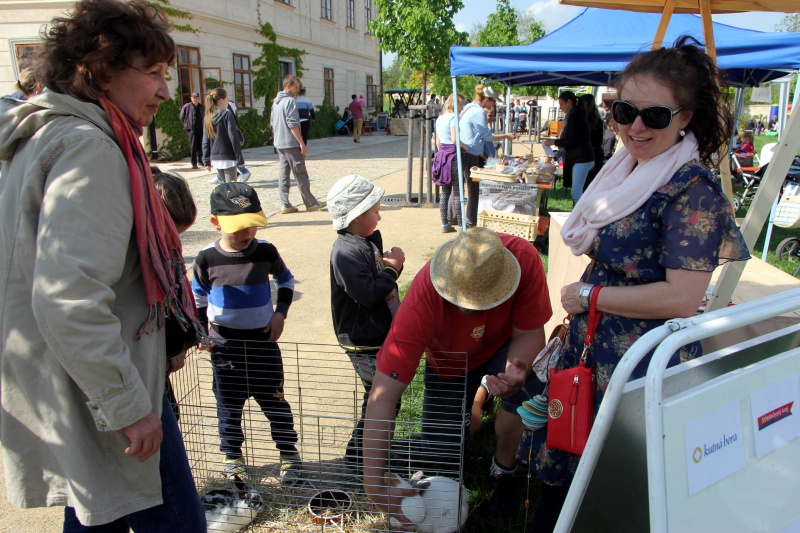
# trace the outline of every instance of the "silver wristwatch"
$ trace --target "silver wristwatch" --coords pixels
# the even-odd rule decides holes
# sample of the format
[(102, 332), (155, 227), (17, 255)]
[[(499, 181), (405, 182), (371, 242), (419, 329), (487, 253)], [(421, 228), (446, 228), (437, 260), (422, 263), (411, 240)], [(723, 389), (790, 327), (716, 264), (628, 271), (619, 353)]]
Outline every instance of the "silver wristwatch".
[(589, 301), (592, 290), (594, 288), (594, 284), (584, 283), (579, 290), (578, 296), (580, 305), (585, 311), (589, 311), (590, 303)]

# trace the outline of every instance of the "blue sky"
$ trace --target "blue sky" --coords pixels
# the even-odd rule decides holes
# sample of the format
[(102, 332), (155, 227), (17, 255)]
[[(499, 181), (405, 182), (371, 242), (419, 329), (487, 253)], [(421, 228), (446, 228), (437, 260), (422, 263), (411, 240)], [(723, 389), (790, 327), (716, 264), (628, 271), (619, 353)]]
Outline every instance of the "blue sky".
[[(559, 4), (557, 0), (510, 0), (511, 4), (514, 8), (532, 13), (537, 19), (543, 23), (545, 29), (548, 33), (558, 28), (578, 14), (584, 8)], [(752, 12), (727, 15), (713, 15), (713, 21), (739, 27), (761, 31), (774, 31), (775, 25), (779, 23), (785, 15), (784, 13)], [(485, 23), (486, 17), (496, 10), (496, 2), (492, 0), (463, 0), (464, 8), (453, 18), (459, 30), (469, 32), (475, 23)], [(394, 60), (395, 54), (384, 54), (384, 67), (389, 66)]]

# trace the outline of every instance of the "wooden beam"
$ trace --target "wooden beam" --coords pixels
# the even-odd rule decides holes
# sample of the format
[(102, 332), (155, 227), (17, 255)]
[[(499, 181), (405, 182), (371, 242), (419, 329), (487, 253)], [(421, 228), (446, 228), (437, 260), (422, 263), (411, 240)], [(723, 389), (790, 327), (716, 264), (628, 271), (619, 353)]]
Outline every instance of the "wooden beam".
[(705, 46), (706, 52), (716, 63), (716, 51), (712, 21), (711, 10), (711, 0), (698, 0), (701, 16), (705, 41)]
[(652, 45), (651, 50), (659, 49), (662, 46), (664, 37), (674, 10), (675, 0), (665, 0), (661, 18)]

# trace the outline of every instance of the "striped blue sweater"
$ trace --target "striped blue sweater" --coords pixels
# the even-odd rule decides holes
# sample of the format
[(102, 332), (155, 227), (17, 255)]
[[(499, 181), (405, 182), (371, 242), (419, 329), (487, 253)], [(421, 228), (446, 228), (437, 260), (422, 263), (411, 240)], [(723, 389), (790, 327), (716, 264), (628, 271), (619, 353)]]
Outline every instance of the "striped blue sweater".
[[(276, 311), (286, 316), (293, 297), (294, 287), (294, 277), (283, 261), (274, 245), (264, 240), (255, 240), (242, 252), (227, 252), (221, 248), (218, 241), (207, 246), (198, 254), (194, 261), (192, 286), (201, 323), (242, 330), (266, 327)], [(275, 281), (278, 294), (274, 312), (269, 276)]]

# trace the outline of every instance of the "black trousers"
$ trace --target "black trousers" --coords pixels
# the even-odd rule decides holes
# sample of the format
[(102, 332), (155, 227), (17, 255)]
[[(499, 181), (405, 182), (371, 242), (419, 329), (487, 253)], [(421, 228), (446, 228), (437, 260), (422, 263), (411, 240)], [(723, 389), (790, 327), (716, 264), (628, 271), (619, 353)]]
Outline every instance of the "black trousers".
[(194, 167), (202, 164), (202, 130), (197, 132), (187, 132), (190, 147), (191, 161), (192, 166)]
[(214, 346), (212, 355), (213, 387), (217, 405), (218, 427), (221, 441), (220, 450), (229, 457), (241, 457), (244, 434), (242, 430), (242, 418), (244, 405), (251, 396), (256, 401), (269, 421), (271, 436), (281, 454), (293, 454), (297, 452), (296, 445), (298, 438), (294, 425), (291, 407), (284, 397), (284, 372), (280, 349), (275, 342), (265, 340), (266, 334), (259, 330), (232, 330), (220, 327), (223, 338)]
[(309, 133), (310, 129), (310, 120), (300, 121), (301, 134), (304, 144), (308, 144)]

